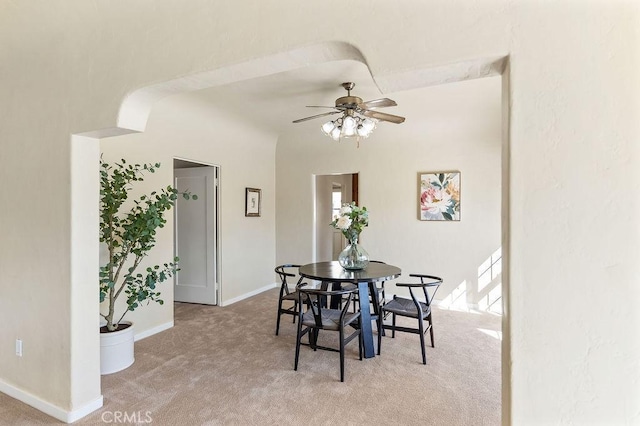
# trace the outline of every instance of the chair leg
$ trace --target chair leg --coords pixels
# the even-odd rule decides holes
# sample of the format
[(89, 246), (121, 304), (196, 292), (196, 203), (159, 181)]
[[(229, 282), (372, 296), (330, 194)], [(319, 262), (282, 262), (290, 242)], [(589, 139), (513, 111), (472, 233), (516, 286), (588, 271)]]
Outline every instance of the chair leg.
[(316, 350), (317, 352), (317, 344), (318, 330), (310, 327), (309, 332), (309, 344), (315, 352)]
[(294, 305), (293, 310), (294, 314), (293, 317), (293, 321), (291, 322), (295, 323), (297, 314), (298, 312), (298, 302), (296, 301), (294, 301)]
[(294, 367), (294, 371), (297, 371), (299, 358), (301, 340), (302, 336), (302, 331), (301, 322), (299, 322), (297, 336), (296, 343), (295, 360)]
[(431, 341), (432, 348), (435, 348), (434, 343), (434, 336), (432, 320), (431, 313), (430, 313), (428, 317), (429, 328)]
[(383, 327), (382, 316), (382, 312), (380, 309), (379, 313), (378, 330), (377, 329), (378, 339), (378, 349), (377, 354), (380, 355), (381, 353), (381, 349), (382, 337), (384, 328)]
[(344, 354), (345, 350), (344, 337), (344, 330), (345, 329), (341, 328), (339, 333), (340, 343), (339, 354), (340, 352), (340, 378), (341, 382), (344, 382)]
[(278, 306), (277, 319), (275, 335), (278, 336), (280, 323), (282, 306), (282, 300), (280, 300)]
[(424, 363), (426, 366), (426, 355), (424, 337), (424, 326), (422, 318), (419, 318), (419, 331), (421, 347), (423, 365)]
[(364, 344), (363, 335), (360, 328), (357, 332), (358, 332), (359, 348), (359, 360), (362, 360), (363, 358), (363, 348)]
[(394, 313), (392, 313), (392, 338), (395, 338), (395, 334), (396, 320), (396, 314)]
[(360, 306), (359, 299), (357, 295), (355, 295), (354, 300), (353, 298), (352, 305), (353, 313), (355, 313), (359, 311), (360, 310)]

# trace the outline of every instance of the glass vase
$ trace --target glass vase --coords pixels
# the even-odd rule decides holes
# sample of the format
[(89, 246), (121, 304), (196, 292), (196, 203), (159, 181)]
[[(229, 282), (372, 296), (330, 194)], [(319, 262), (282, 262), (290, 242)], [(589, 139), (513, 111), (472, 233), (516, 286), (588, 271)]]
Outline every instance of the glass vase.
[(348, 246), (338, 255), (338, 262), (345, 270), (361, 270), (366, 268), (369, 263), (369, 255), (358, 243), (358, 238), (350, 239)]

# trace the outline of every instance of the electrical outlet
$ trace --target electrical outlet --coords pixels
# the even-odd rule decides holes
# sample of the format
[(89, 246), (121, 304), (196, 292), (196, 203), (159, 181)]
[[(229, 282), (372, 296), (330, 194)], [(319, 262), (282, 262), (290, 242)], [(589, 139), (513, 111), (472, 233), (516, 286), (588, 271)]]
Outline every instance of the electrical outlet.
[(18, 339), (16, 339), (16, 345), (15, 347), (17, 356), (22, 357), (23, 353), (23, 344), (22, 340)]

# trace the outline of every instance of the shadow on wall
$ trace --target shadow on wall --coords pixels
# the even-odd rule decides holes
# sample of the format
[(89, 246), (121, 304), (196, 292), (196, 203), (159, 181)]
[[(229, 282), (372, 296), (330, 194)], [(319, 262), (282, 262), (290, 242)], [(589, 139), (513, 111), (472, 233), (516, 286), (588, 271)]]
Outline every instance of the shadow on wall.
[[(477, 306), (471, 305), (481, 311), (495, 314), (502, 315), (502, 285), (501, 281), (502, 263), (502, 254), (501, 247), (500, 247), (490, 255), (477, 269), (477, 287), (473, 293), (475, 293), (478, 301)], [(469, 305), (467, 299), (467, 294), (473, 289), (470, 289), (467, 280), (464, 280), (445, 297), (439, 304), (440, 307), (449, 309), (460, 310), (469, 310)]]

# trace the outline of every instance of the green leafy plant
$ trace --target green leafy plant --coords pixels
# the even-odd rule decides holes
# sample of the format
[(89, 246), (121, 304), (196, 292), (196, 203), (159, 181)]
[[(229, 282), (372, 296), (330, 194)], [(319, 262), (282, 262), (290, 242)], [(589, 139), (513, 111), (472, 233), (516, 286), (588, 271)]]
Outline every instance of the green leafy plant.
[[(163, 228), (166, 222), (164, 214), (174, 206), (179, 196), (189, 199), (197, 200), (197, 196), (186, 192), (180, 193), (177, 189), (170, 186), (148, 195), (143, 195), (125, 206), (134, 182), (144, 181), (144, 172), (154, 173), (161, 163), (128, 165), (124, 159), (119, 163), (110, 164), (100, 160), (100, 242), (106, 244), (109, 256), (108, 264), (100, 266), (99, 276), (100, 290), (100, 302), (108, 301), (108, 313), (100, 315), (106, 320), (106, 330), (115, 331), (127, 312), (135, 310), (144, 302), (148, 303), (152, 301), (163, 304), (160, 293), (156, 288), (157, 284), (167, 280), (178, 270), (177, 257), (171, 262), (146, 268), (144, 273), (137, 272), (141, 263), (155, 245), (157, 228)], [(115, 316), (116, 301), (124, 292), (126, 296), (127, 309), (119, 317)]]

